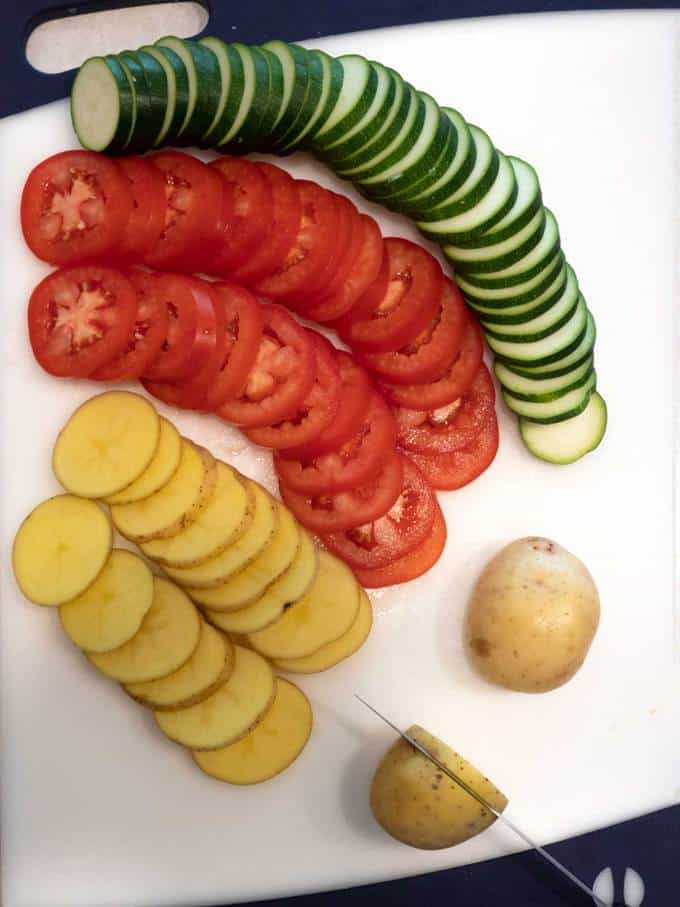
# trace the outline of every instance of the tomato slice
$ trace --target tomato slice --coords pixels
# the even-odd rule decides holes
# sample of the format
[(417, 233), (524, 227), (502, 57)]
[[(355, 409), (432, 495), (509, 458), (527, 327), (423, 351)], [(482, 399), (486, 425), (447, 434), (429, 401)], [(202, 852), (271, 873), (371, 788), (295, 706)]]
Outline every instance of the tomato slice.
[(133, 200), (132, 209), (120, 242), (115, 249), (116, 258), (123, 261), (137, 262), (142, 260), (154, 245), (163, 227), (166, 209), (165, 196), (165, 184), (162, 173), (145, 158), (132, 156), (118, 158), (117, 163), (129, 180)]
[(377, 392), (371, 392), (368, 407), (359, 431), (336, 450), (308, 460), (287, 460), (277, 452), (274, 457), (274, 464), (279, 480), (290, 488), (304, 495), (313, 496), (353, 489), (368, 482), (378, 475), (386, 458), (393, 451), (396, 440), (396, 423), (388, 406)]
[(372, 390), (372, 386), (365, 370), (355, 363), (351, 355), (343, 351), (333, 349), (334, 355), (338, 367), (340, 384), (339, 391), (340, 398), (338, 410), (332, 421), (318, 436), (308, 443), (281, 450), (281, 456), (287, 459), (307, 460), (338, 449), (349, 439), (359, 431), (366, 414)]
[(387, 291), (370, 313), (352, 312), (339, 328), (342, 338), (352, 347), (365, 352), (386, 352), (399, 349), (414, 340), (431, 322), (438, 310), (444, 278), (440, 265), (429, 252), (412, 242), (398, 238), (386, 238), (384, 244), (389, 264), (389, 281)]
[(280, 483), (280, 492), (283, 500), (301, 524), (311, 531), (320, 534), (349, 530), (380, 518), (393, 506), (401, 492), (403, 481), (403, 456), (395, 452), (387, 458), (379, 475), (368, 483), (351, 490), (313, 497), (301, 495)]
[(370, 569), (354, 568), (354, 573), (358, 582), (365, 588), (378, 588), (403, 583), (414, 579), (425, 573), (438, 561), (445, 547), (447, 536), (446, 522), (440, 508), (437, 503), (434, 521), (429, 534), (424, 541), (410, 552), (387, 566)]
[(147, 285), (155, 279), (146, 271), (131, 270), (126, 274), (135, 291), (137, 308), (132, 332), (123, 351), (92, 373), (91, 378), (103, 381), (117, 381), (137, 379), (142, 375), (159, 353), (167, 335), (169, 318), (167, 308), (154, 294), (146, 291)]
[(190, 279), (181, 275), (157, 273), (149, 275), (145, 278), (135, 278), (140, 281), (144, 280), (144, 292), (160, 302), (165, 308), (168, 314), (168, 325), (167, 334), (159, 353), (144, 372), (144, 377), (149, 380), (167, 381), (178, 380), (187, 375), (191, 361), (192, 351), (196, 335), (198, 316)]
[(262, 335), (264, 317), (263, 308), (248, 290), (235, 284), (220, 282), (211, 285), (214, 293), (218, 295), (224, 308), (224, 349), (221, 367), (207, 391), (204, 403), (207, 410), (214, 411), (227, 400), (238, 396), (243, 392), (248, 374), (255, 362)]
[(27, 245), (38, 258), (56, 265), (64, 265), (90, 261), (111, 252), (121, 239), (132, 210), (133, 198), (128, 179), (115, 162), (103, 155), (83, 150), (74, 150), (60, 153), (45, 159), (31, 171), (23, 188), (20, 211), (22, 231)]
[(433, 489), (419, 468), (408, 459), (404, 458), (403, 484), (398, 498), (387, 513), (378, 519), (353, 529), (321, 535), (322, 541), (334, 553), (344, 560), (353, 568), (371, 569), (385, 566), (398, 560), (420, 545), (428, 536), (433, 525), (438, 504)]
[(58, 377), (86, 377), (121, 353), (129, 342), (137, 312), (137, 299), (131, 283), (119, 270), (92, 265), (64, 268), (53, 272), (40, 282), (31, 295), (28, 306), (28, 323), (30, 342), (35, 358), (44, 370)]
[(296, 322), (286, 309), (277, 305), (263, 306), (263, 331), (255, 362), (247, 377), (245, 389), (239, 397), (226, 401), (217, 411), (217, 415), (229, 422), (248, 428), (262, 427), (280, 422), (295, 413), (299, 405), (310, 391), (315, 379), (315, 351), (306, 329)]
[(278, 423), (257, 428), (245, 429), (245, 433), (250, 440), (264, 447), (280, 449), (313, 441), (334, 419), (338, 409), (340, 397), (340, 382), (339, 369), (333, 354), (333, 349), (327, 341), (310, 331), (309, 336), (314, 347), (315, 357), (315, 378), (310, 390), (298, 406), (295, 412)]
[(442, 490), (455, 490), (469, 484), (488, 468), (494, 459), (498, 448), (499, 439), (498, 422), (494, 419), (486, 424), (474, 440), (465, 448), (449, 453), (429, 455), (413, 453), (409, 455), (420, 468), (434, 488)]
[(309, 305), (328, 293), (337, 290), (341, 285), (351, 266), (351, 262), (347, 257), (348, 253), (359, 216), (358, 212), (354, 205), (345, 197), (333, 192), (328, 192), (335, 208), (336, 218), (335, 236), (331, 252), (325, 267), (319, 277), (317, 291), (309, 297), (304, 300), (300, 307), (303, 314), (307, 317), (307, 309)]
[(482, 361), (484, 340), (481, 330), (475, 318), (469, 315), (460, 351), (444, 376), (434, 382), (423, 384), (399, 385), (380, 381), (380, 388), (387, 399), (394, 404), (406, 408), (418, 410), (433, 410), (451, 403), (463, 395), (470, 385)]
[(360, 362), (384, 380), (398, 384), (415, 384), (431, 382), (439, 379), (446, 373), (460, 349), (467, 324), (467, 309), (461, 293), (451, 280), (445, 279), (439, 310), (430, 324), (413, 342), (394, 352), (359, 354)]

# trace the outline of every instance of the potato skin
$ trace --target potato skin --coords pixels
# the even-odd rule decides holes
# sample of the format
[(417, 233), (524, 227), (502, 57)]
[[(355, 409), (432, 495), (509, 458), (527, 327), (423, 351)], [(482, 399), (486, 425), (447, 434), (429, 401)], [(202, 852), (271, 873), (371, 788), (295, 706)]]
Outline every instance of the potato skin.
[[(370, 793), (370, 804), (374, 817), (389, 834), (401, 842), (420, 849), (442, 849), (461, 843), (478, 834), (495, 821), (495, 816), (482, 806), (460, 786), (443, 774), (436, 765), (401, 737), (387, 751), (375, 772)], [(415, 724), (407, 732), (439, 760), (458, 775), (500, 812), (506, 807), (508, 800), (497, 788), (474, 767), (443, 742)]]
[(599, 594), (590, 573), (580, 560), (552, 540), (538, 537), (528, 537), (516, 541), (503, 548), (486, 566), (479, 578), (469, 604), (465, 631), (467, 648), (474, 667), (488, 680), (512, 690), (524, 692), (545, 692), (559, 687), (572, 678), (584, 661), (598, 626), (600, 613)]

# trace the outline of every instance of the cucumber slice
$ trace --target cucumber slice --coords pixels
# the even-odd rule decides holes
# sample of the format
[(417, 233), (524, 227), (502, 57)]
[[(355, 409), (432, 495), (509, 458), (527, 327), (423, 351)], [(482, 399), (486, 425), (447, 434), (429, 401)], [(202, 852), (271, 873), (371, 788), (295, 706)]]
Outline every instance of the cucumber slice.
[[(265, 47), (263, 46), (258, 48), (259, 53), (263, 56), (267, 64), (269, 77), (268, 81), (269, 101), (265, 109), (259, 127), (258, 146), (267, 151), (271, 144), (270, 138), (275, 124), (279, 121), (279, 116), (282, 110), (283, 92), (283, 69), (279, 58)], [(305, 50), (296, 47), (296, 49), (304, 54), (306, 59)]]
[(519, 340), (499, 340), (491, 336), (487, 336), (487, 343), (499, 360), (511, 364), (517, 364), (521, 366), (539, 366), (553, 364), (563, 359), (579, 346), (586, 330), (587, 316), (587, 309), (584, 298), (580, 296), (577, 304), (568, 321), (540, 340), (523, 342)]
[(158, 144), (172, 144), (176, 137), (186, 117), (189, 100), (188, 78), (186, 69), (180, 57), (169, 48), (147, 45), (140, 48), (140, 51), (154, 58), (164, 71), (166, 82), (166, 110), (164, 122), (161, 131), (163, 137), (158, 139)]
[(237, 117), (239, 125), (227, 141), (223, 140), (219, 144), (228, 144), (230, 153), (237, 154), (245, 153), (257, 145), (261, 126), (269, 108), (269, 94), (270, 84), (269, 67), (264, 53), (257, 47), (235, 43), (231, 45), (240, 56), (244, 72), (244, 90), (241, 100), (241, 108)]
[(596, 327), (592, 314), (588, 311), (586, 329), (578, 345), (572, 350), (556, 361), (548, 364), (531, 366), (519, 364), (512, 362), (503, 362), (511, 371), (521, 376), (537, 379), (556, 377), (562, 376), (581, 363), (592, 354), (596, 338)]
[[(296, 45), (291, 45), (296, 61), (293, 77), (298, 76), (298, 69), (305, 68), (304, 76), (299, 75), (306, 83), (305, 93), (297, 115), (293, 114), (292, 108), (282, 101), (280, 118), (273, 131), (273, 148), (282, 154), (294, 150), (301, 140), (313, 126), (315, 119), (319, 117), (331, 86), (331, 58), (320, 52), (309, 52)], [(289, 75), (285, 71), (282, 62), (282, 70), (284, 74), (284, 85)], [(339, 70), (342, 78), (342, 67), (336, 63)]]
[(208, 48), (214, 54), (220, 69), (221, 87), (218, 105), (213, 121), (209, 126), (204, 138), (204, 144), (212, 146), (215, 140), (224, 135), (232, 125), (239, 111), (244, 88), (244, 77), (243, 66), (240, 55), (232, 46), (215, 37), (204, 37), (198, 43)]
[(567, 266), (567, 280), (562, 293), (547, 310), (516, 324), (502, 324), (486, 320), (482, 322), (486, 334), (496, 339), (526, 342), (533, 342), (549, 335), (566, 323), (573, 313), (579, 299), (579, 288), (576, 276), (571, 267)]
[(494, 371), (498, 380), (508, 393), (514, 398), (531, 402), (547, 402), (557, 398), (574, 389), (579, 387), (587, 381), (593, 366), (593, 356), (589, 355), (581, 364), (570, 370), (563, 375), (552, 378), (536, 379), (527, 378), (516, 374), (499, 361), (494, 364)]
[(125, 58), (124, 54), (117, 54), (116, 58), (125, 74), (132, 89), (133, 107), (133, 116), (131, 134), (125, 147), (126, 153), (135, 153), (147, 151), (153, 144), (153, 137), (148, 126), (148, 116), (150, 106), (147, 93), (146, 82), (141, 66), (134, 60), (131, 61)]
[(185, 120), (177, 136), (181, 140), (181, 144), (189, 145), (198, 143), (210, 128), (218, 111), (221, 91), (221, 81), (220, 68), (216, 56), (207, 46), (172, 36), (166, 36), (155, 42), (157, 46), (169, 48), (179, 56), (185, 67), (188, 80), (188, 102)]
[(414, 95), (401, 78), (394, 70), (388, 69), (395, 86), (395, 95), (392, 107), (381, 127), (371, 140), (367, 142), (365, 147), (357, 151), (345, 158), (334, 163), (334, 169), (339, 173), (350, 172), (353, 168), (358, 170), (391, 145), (399, 135), (409, 113)]
[(502, 392), (503, 399), (510, 410), (525, 420), (542, 424), (551, 424), (569, 419), (581, 413), (586, 407), (592, 394), (596, 387), (596, 374), (593, 369), (583, 385), (553, 400), (545, 402), (532, 402), (516, 399), (505, 391)]
[(318, 60), (321, 66), (321, 90), (316, 109), (307, 113), (303, 110), (299, 119), (295, 124), (294, 131), (298, 133), (284, 146), (288, 149), (297, 146), (307, 148), (310, 139), (321, 125), (326, 122), (336, 105), (342, 89), (344, 78), (344, 69), (338, 60), (319, 50), (315, 50), (308, 54), (314, 63)]
[(136, 51), (130, 52), (130, 56), (138, 63), (144, 78), (148, 102), (150, 109), (150, 132), (156, 127), (156, 133), (153, 143), (154, 148), (164, 141), (170, 122), (168, 114), (169, 112), (167, 79), (163, 68), (153, 56), (140, 49)]
[(347, 132), (343, 136), (324, 148), (321, 156), (332, 167), (334, 162), (347, 157), (364, 147), (378, 133), (393, 107), (396, 93), (396, 82), (390, 70), (378, 63), (370, 61), (369, 65), (375, 70), (377, 78), (377, 87), (372, 103), (362, 118)]
[(561, 249), (557, 249), (555, 255), (547, 261), (544, 268), (531, 278), (518, 285), (501, 288), (481, 288), (468, 282), (465, 278), (465, 274), (456, 274), (456, 280), (461, 290), (471, 305), (499, 309), (520, 305), (534, 300), (545, 291), (559, 271), (564, 262), (564, 256)]
[(554, 464), (566, 465), (574, 462), (598, 447), (605, 433), (607, 424), (607, 408), (604, 400), (596, 390), (591, 396), (584, 410), (579, 414), (567, 420), (552, 424), (538, 424), (525, 419), (519, 419), (520, 434), (527, 449), (538, 458)]
[(358, 55), (342, 55), (338, 59), (343, 68), (343, 86), (332, 111), (325, 121), (315, 132), (311, 144), (315, 151), (321, 152), (346, 134), (361, 120), (372, 104), (378, 85), (377, 72), (366, 59)]
[(478, 315), (484, 321), (488, 321), (500, 325), (507, 325), (520, 324), (533, 318), (548, 310), (563, 293), (567, 278), (567, 263), (561, 256), (559, 268), (554, 272), (554, 278), (541, 294), (536, 298), (524, 303), (512, 306), (497, 307), (485, 307), (466, 297), (467, 303)]
[(310, 72), (308, 54), (296, 45), (292, 45), (280, 40), (272, 40), (262, 44), (263, 48), (277, 57), (281, 65), (282, 78), (283, 82), (279, 113), (272, 130), (273, 139), (275, 145), (287, 134), (297, 119), (304, 105), (308, 91)]
[(134, 98), (128, 77), (115, 57), (93, 57), (85, 61), (76, 75), (71, 92), (70, 109), (73, 128), (83, 147), (94, 151), (106, 151), (113, 154), (118, 153), (126, 147), (132, 131), (134, 111)]
[[(242, 145), (244, 128), (248, 120), (248, 130), (252, 129), (253, 120), (264, 113), (266, 102), (261, 95), (256, 104), (253, 99), (258, 85), (255, 63), (255, 56), (251, 54), (245, 45), (235, 43), (230, 46), (236, 53), (240, 62), (240, 71), (243, 82), (237, 109), (230, 121), (225, 117), (221, 118), (219, 128), (226, 127), (224, 132), (220, 133), (217, 126), (213, 131), (214, 139), (212, 146), (222, 150), (227, 145), (231, 151), (239, 136)], [(260, 78), (264, 77), (262, 66), (258, 66)], [(263, 58), (259, 57), (259, 62), (267, 68)], [(250, 113), (254, 105), (256, 111)]]
[(463, 272), (468, 269), (481, 273), (487, 271), (493, 272), (509, 266), (524, 257), (540, 240), (545, 228), (545, 211), (540, 205), (533, 217), (515, 234), (492, 246), (485, 246), (475, 249), (461, 248), (456, 245), (448, 244), (443, 247), (443, 252), (446, 258), (453, 263), (456, 269)]

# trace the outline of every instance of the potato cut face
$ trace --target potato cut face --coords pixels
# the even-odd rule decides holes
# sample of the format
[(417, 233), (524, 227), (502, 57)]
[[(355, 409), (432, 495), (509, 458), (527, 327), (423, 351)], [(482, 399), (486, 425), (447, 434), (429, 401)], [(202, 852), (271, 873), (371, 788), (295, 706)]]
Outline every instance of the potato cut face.
[(158, 446), (152, 460), (142, 474), (135, 481), (117, 493), (109, 496), (105, 499), (108, 504), (123, 504), (141, 500), (153, 494), (168, 482), (179, 465), (181, 453), (181, 437), (174, 425), (164, 418), (160, 416), (160, 430)]
[(315, 579), (307, 593), (288, 608), (280, 620), (265, 629), (249, 634), (248, 638), (251, 645), (262, 654), (274, 659), (299, 658), (310, 654), (343, 635), (355, 620), (359, 609), (360, 589), (352, 573), (344, 563), (326, 551), (320, 551), (319, 556), (319, 568)]
[(248, 498), (243, 484), (232, 469), (222, 462), (217, 462), (217, 479), (215, 489), (209, 500), (189, 526), (176, 535), (169, 538), (154, 539), (141, 545), (143, 553), (162, 565), (179, 566), (193, 566), (218, 554), (230, 545), (241, 533), (248, 511)]
[(243, 479), (247, 490), (252, 498), (252, 520), (243, 535), (218, 555), (194, 567), (184, 568), (165, 567), (166, 573), (184, 587), (208, 588), (221, 585), (230, 576), (243, 568), (254, 560), (270, 542), (278, 528), (279, 512), (275, 500), (261, 487), (248, 479)]
[(35, 604), (57, 606), (69, 601), (82, 593), (97, 577), (107, 561), (112, 547), (113, 534), (110, 519), (95, 502), (66, 494), (43, 501), (29, 514), (18, 529), (14, 542), (12, 558), (16, 580), (24, 596)]
[(139, 683), (157, 679), (175, 671), (189, 659), (198, 644), (201, 632), (201, 618), (196, 608), (186, 594), (178, 587), (165, 579), (154, 577), (154, 594), (152, 604), (135, 636), (122, 646), (109, 652), (88, 655), (90, 662), (107, 676), (123, 683)]
[(194, 704), (206, 698), (231, 676), (235, 663), (233, 643), (223, 634), (202, 620), (199, 642), (193, 653), (185, 663), (175, 671), (161, 678), (143, 683), (125, 685), (126, 691), (139, 702), (158, 710), (184, 708)]
[(216, 610), (233, 610), (244, 607), (254, 601), (264, 593), (265, 589), (287, 569), (293, 561), (300, 544), (300, 528), (295, 519), (285, 506), (277, 503), (279, 515), (278, 527), (270, 542), (257, 557), (241, 570), (228, 578), (224, 584), (208, 589), (187, 587), (187, 591), (196, 602)]
[(79, 647), (88, 652), (106, 652), (117, 648), (132, 639), (138, 631), (152, 604), (154, 593), (153, 575), (147, 564), (138, 555), (123, 549), (113, 549), (106, 563), (93, 583), (79, 596), (61, 606), (59, 614), (62, 625), (69, 638)]
[(157, 723), (165, 735), (176, 742), (195, 750), (216, 749), (227, 745), (248, 734), (266, 712), (273, 699), (275, 691), (275, 679), (270, 664), (257, 653), (236, 644), (234, 669), (229, 679), (207, 698), (195, 705), (174, 711), (154, 711)]
[(198, 766), (205, 772), (218, 780), (237, 785), (247, 785), (261, 783), (277, 775), (291, 765), (303, 750), (311, 734), (313, 719), (311, 706), (305, 695), (297, 686), (282, 678), (277, 678), (275, 699), (259, 724), (246, 736), (237, 742), (214, 751), (195, 751), (191, 754)]
[(226, 631), (242, 634), (261, 629), (275, 622), (284, 613), (285, 605), (300, 598), (311, 586), (318, 568), (318, 552), (308, 533), (301, 529), (299, 547), (292, 562), (282, 575), (267, 587), (260, 598), (244, 608), (233, 611), (204, 610), (205, 615), (210, 622)]
[(365, 590), (361, 589), (359, 608), (356, 618), (346, 633), (333, 642), (328, 643), (310, 655), (296, 659), (277, 659), (274, 664), (282, 670), (294, 673), (309, 674), (321, 672), (329, 669), (354, 654), (365, 642), (371, 630), (373, 621), (371, 602)]
[(142, 396), (124, 391), (111, 391), (92, 398), (79, 407), (70, 418), (58, 436), (53, 453), (53, 470), (58, 480), (67, 491), (80, 496), (92, 498), (103, 498), (120, 491), (141, 476), (150, 464), (158, 447), (160, 432), (160, 419), (154, 407)]
[(122, 535), (138, 543), (144, 543), (156, 538), (168, 538), (177, 534), (190, 525), (213, 494), (217, 478), (216, 462), (209, 452), (183, 439), (179, 466), (166, 485), (154, 494), (137, 502), (111, 506), (111, 512), (114, 525)]

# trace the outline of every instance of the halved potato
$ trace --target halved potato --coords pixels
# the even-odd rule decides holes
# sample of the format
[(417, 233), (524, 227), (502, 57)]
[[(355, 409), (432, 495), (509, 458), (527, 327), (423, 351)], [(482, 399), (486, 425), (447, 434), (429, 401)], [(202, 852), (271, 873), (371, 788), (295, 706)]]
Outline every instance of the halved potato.
[(107, 676), (123, 683), (138, 683), (158, 679), (175, 671), (189, 659), (198, 644), (201, 631), (201, 618), (196, 608), (188, 597), (181, 589), (165, 579), (154, 577), (154, 594), (152, 604), (135, 636), (120, 647), (109, 652), (88, 654), (89, 661)]
[(156, 710), (185, 708), (203, 700), (229, 679), (235, 666), (234, 647), (229, 638), (202, 620), (199, 642), (193, 653), (185, 663), (174, 672), (158, 679), (142, 683), (128, 684), (123, 688), (137, 701)]
[(120, 491), (141, 476), (151, 462), (158, 446), (160, 433), (160, 419), (154, 407), (143, 396), (123, 391), (110, 391), (89, 399), (74, 412), (58, 436), (53, 453), (53, 470), (58, 480), (67, 491), (83, 497), (102, 498)]
[(93, 583), (80, 595), (60, 607), (59, 614), (63, 628), (71, 640), (82, 649), (88, 652), (105, 652), (119, 647), (135, 636), (152, 604), (154, 593), (153, 575), (147, 564), (137, 555), (124, 549), (113, 549), (105, 565)]
[(327, 670), (354, 654), (365, 642), (371, 630), (373, 621), (371, 601), (363, 588), (360, 594), (359, 609), (356, 618), (346, 633), (333, 642), (328, 643), (310, 655), (295, 659), (277, 659), (274, 665), (283, 670), (294, 673), (310, 674)]
[(257, 784), (272, 778), (290, 766), (302, 752), (311, 734), (313, 719), (311, 705), (302, 691), (292, 683), (282, 678), (277, 678), (275, 699), (259, 724), (246, 736), (237, 742), (213, 751), (194, 751), (192, 755), (197, 765), (205, 772), (218, 780), (238, 785)]
[(280, 618), (284, 612), (286, 604), (302, 597), (312, 584), (318, 568), (318, 552), (308, 533), (301, 528), (299, 547), (292, 562), (282, 575), (267, 587), (259, 599), (246, 607), (235, 611), (223, 611), (204, 609), (204, 614), (209, 621), (227, 632), (250, 633), (270, 625)]
[(107, 561), (112, 547), (113, 533), (109, 518), (95, 502), (66, 494), (43, 501), (24, 520), (18, 530), (14, 542), (12, 558), (15, 576), (22, 593), (35, 604), (57, 606), (78, 596), (95, 580)]
[(153, 494), (169, 481), (179, 464), (181, 453), (181, 437), (174, 425), (164, 418), (160, 416), (160, 432), (158, 446), (152, 460), (144, 471), (137, 479), (120, 491), (105, 498), (106, 502), (110, 504), (125, 504), (140, 500)]
[(243, 480), (254, 501), (252, 521), (242, 536), (220, 554), (194, 567), (183, 568), (165, 567), (165, 572), (184, 587), (207, 588), (219, 586), (230, 576), (243, 568), (257, 557), (270, 542), (276, 531), (279, 519), (278, 508), (273, 498), (258, 484), (247, 479)]
[(199, 703), (184, 709), (154, 712), (156, 721), (165, 735), (176, 742), (195, 750), (217, 749), (234, 742), (249, 733), (264, 715), (273, 699), (275, 691), (275, 679), (270, 664), (254, 651), (235, 645), (235, 666), (230, 678), (210, 696)]
[(292, 563), (300, 543), (300, 528), (295, 519), (285, 506), (277, 504), (279, 515), (278, 528), (269, 545), (249, 564), (233, 575), (222, 585), (208, 589), (186, 587), (186, 591), (195, 601), (212, 609), (228, 611), (243, 608), (261, 596), (269, 584), (279, 577)]
[(344, 563), (326, 551), (320, 551), (319, 556), (319, 568), (315, 579), (307, 593), (288, 608), (280, 620), (266, 628), (248, 635), (249, 640), (254, 649), (271, 658), (278, 659), (299, 658), (310, 654), (343, 635), (349, 628), (355, 619), (359, 609), (360, 589), (352, 573)]
[(123, 536), (139, 544), (158, 538), (168, 538), (179, 533), (193, 522), (214, 493), (217, 477), (216, 461), (207, 450), (183, 439), (179, 466), (166, 485), (149, 497), (129, 504), (112, 505), (111, 512), (114, 525)]

